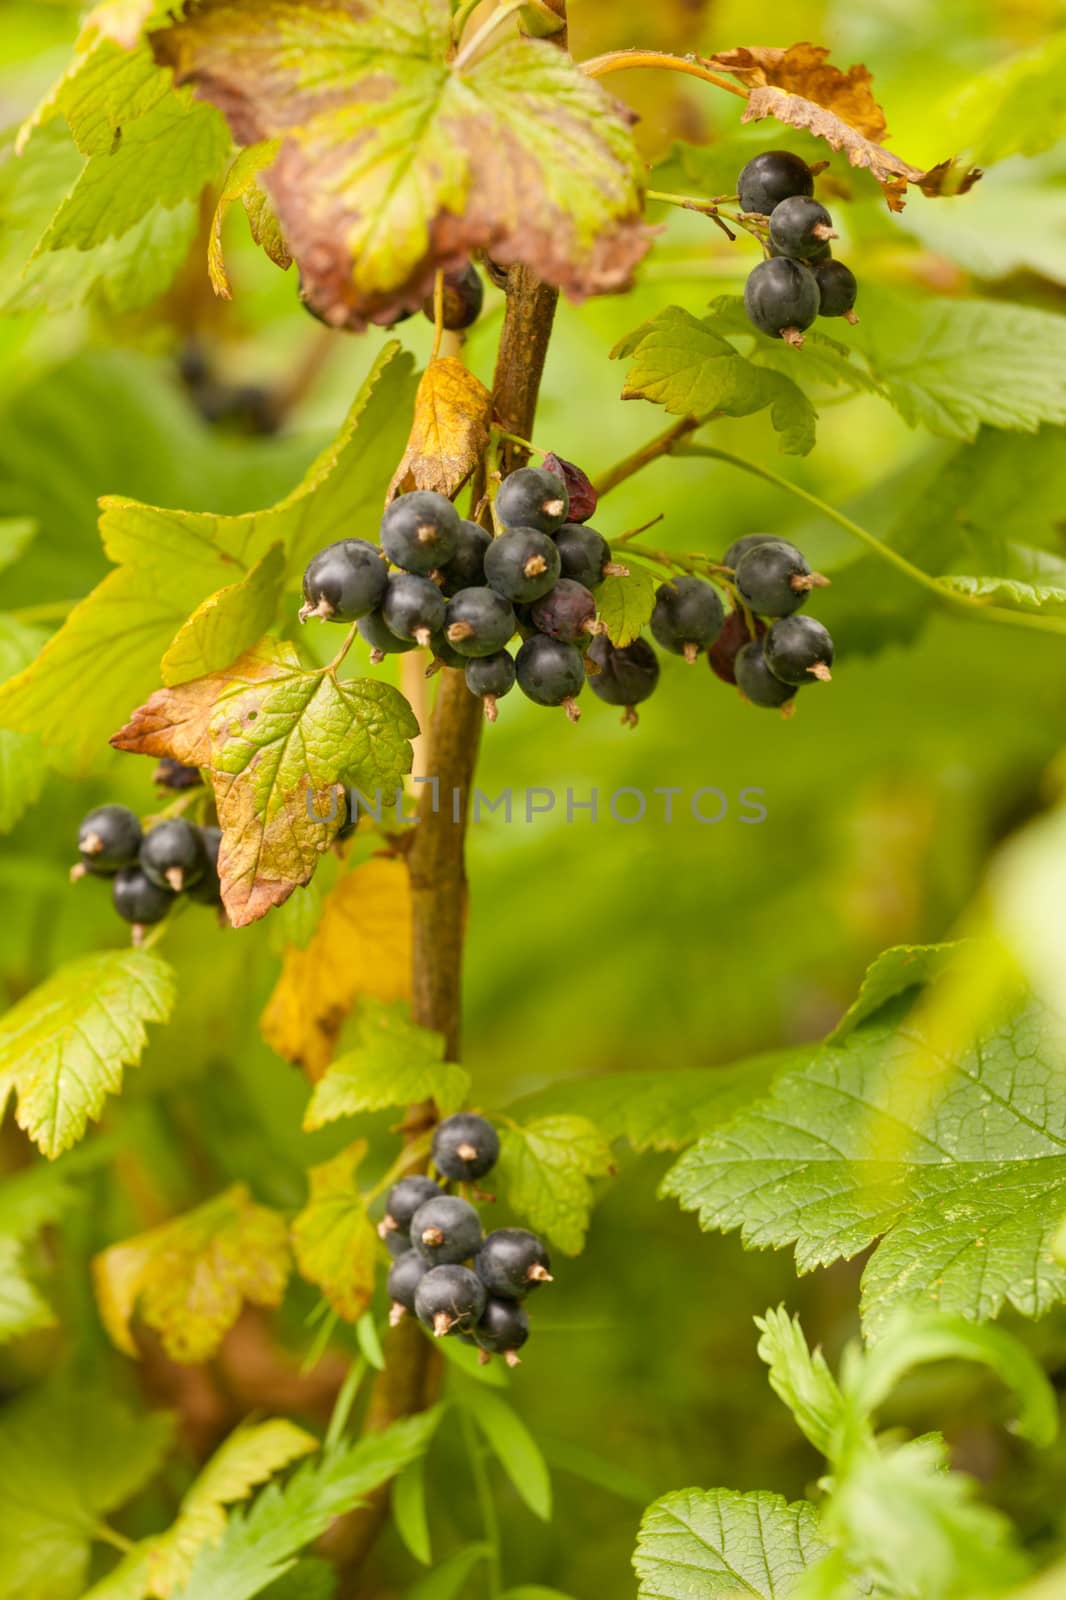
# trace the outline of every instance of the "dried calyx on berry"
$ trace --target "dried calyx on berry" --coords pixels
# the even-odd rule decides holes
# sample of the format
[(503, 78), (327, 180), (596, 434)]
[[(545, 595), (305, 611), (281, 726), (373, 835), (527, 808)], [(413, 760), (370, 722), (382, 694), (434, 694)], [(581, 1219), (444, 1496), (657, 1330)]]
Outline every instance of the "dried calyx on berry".
[(542, 1240), (527, 1229), (508, 1228), (494, 1231), (487, 1235), (476, 1257), (474, 1265), (476, 1273), (490, 1295), (509, 1300), (521, 1299), (544, 1284), (552, 1281), (550, 1256)]
[(301, 623), (315, 617), (321, 620), (348, 623), (366, 615), (380, 605), (387, 583), (387, 568), (379, 549), (367, 541), (356, 539), (344, 539), (325, 547), (309, 563), (303, 578), (304, 603), (298, 614)]
[(145, 875), (157, 886), (178, 893), (193, 886), (207, 872), (208, 856), (201, 831), (182, 818), (167, 818), (160, 822), (145, 835), (139, 851), (139, 864)]
[(476, 1274), (467, 1267), (457, 1264), (435, 1265), (423, 1275), (415, 1290), (414, 1308), (420, 1322), (438, 1338), (454, 1334), (472, 1333), (484, 1312), (487, 1299), (485, 1288)]
[(509, 529), (493, 540), (485, 553), (484, 566), (487, 583), (512, 604), (529, 604), (547, 593), (559, 579), (561, 572), (561, 557), (556, 543), (548, 534), (530, 526), (517, 526)]

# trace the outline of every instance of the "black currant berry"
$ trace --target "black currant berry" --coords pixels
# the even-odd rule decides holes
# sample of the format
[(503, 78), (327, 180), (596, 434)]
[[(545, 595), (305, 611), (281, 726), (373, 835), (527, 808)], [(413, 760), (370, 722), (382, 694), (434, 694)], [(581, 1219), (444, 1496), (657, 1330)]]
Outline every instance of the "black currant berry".
[(572, 579), (560, 578), (553, 588), (532, 605), (530, 615), (534, 626), (539, 632), (567, 643), (575, 644), (603, 634), (604, 625), (596, 620), (596, 602), (593, 594), (586, 586)]
[(198, 768), (185, 765), (171, 758), (161, 758), (153, 774), (153, 783), (159, 788), (176, 792), (183, 792), (203, 785), (204, 780), (201, 772)]
[(581, 714), (575, 700), (585, 682), (585, 671), (581, 653), (574, 647), (538, 633), (526, 641), (519, 650), (515, 662), (518, 687), (530, 699), (539, 705), (551, 707), (563, 706), (572, 722), (578, 721)]
[(784, 683), (771, 672), (766, 660), (762, 640), (750, 642), (739, 651), (735, 660), (735, 672), (736, 684), (746, 699), (755, 706), (767, 708), (781, 707), (793, 699), (797, 692), (796, 687)]
[(779, 536), (757, 533), (743, 536), (732, 543), (722, 558), (722, 565), (729, 569), (735, 569), (740, 559), (749, 550), (766, 543), (781, 542)]
[(507, 528), (535, 529), (546, 534), (554, 533), (566, 520), (569, 504), (568, 491), (564, 479), (547, 469), (526, 467), (513, 472), (503, 480), (496, 497), (495, 508), (500, 522)]
[(607, 541), (593, 528), (570, 521), (559, 528), (555, 538), (561, 564), (561, 577), (581, 583), (590, 590), (600, 585), (607, 575), (628, 576), (628, 567), (613, 562), (611, 549)]
[(514, 660), (508, 652), (502, 650), (493, 655), (468, 661), (465, 670), (466, 683), (469, 691), (482, 699), (486, 720), (491, 723), (497, 720), (497, 701), (508, 694), (515, 685), (516, 671)]
[(659, 680), (660, 667), (657, 655), (651, 645), (641, 637), (624, 647), (615, 646), (605, 636), (594, 639), (589, 648), (588, 659), (600, 668), (598, 672), (589, 674), (588, 681), (592, 692), (606, 704), (624, 707), (623, 724), (636, 727), (638, 720), (635, 707), (653, 694)]
[(420, 1322), (437, 1337), (472, 1332), (484, 1311), (486, 1303), (486, 1292), (477, 1275), (465, 1266), (449, 1264), (434, 1267), (423, 1276), (415, 1291), (415, 1310)]
[(818, 315), (820, 298), (817, 282), (811, 270), (801, 262), (782, 256), (759, 263), (750, 274), (745, 284), (744, 303), (748, 317), (757, 329), (773, 337), (779, 337), (795, 347), (802, 346), (802, 331), (809, 327)]
[(392, 500), (381, 519), (381, 543), (388, 560), (406, 572), (423, 575), (444, 567), (456, 552), (459, 541), (460, 518), (452, 503), (443, 496), (431, 491), (415, 491)]
[(827, 242), (838, 237), (827, 209), (809, 196), (797, 195), (779, 203), (770, 216), (770, 245), (783, 256), (805, 261), (818, 256)]
[(99, 876), (112, 876), (121, 869), (136, 862), (143, 837), (141, 823), (133, 812), (121, 805), (110, 804), (94, 809), (85, 817), (79, 828), (78, 847), (81, 860), (80, 869), (76, 866), (73, 876), (80, 877), (86, 872)]
[(598, 493), (583, 470), (574, 464), (552, 453), (543, 458), (543, 469), (552, 472), (563, 480), (567, 489), (569, 501), (567, 516), (572, 523), (581, 524), (587, 521), (595, 512), (598, 502)]
[(511, 602), (491, 587), (472, 587), (460, 591), (448, 601), (444, 631), (447, 640), (461, 656), (473, 658), (496, 654), (515, 635), (516, 619)]
[(410, 1237), (405, 1231), (391, 1230), (384, 1234), (384, 1243), (389, 1254), (393, 1259), (397, 1259), (412, 1248)]
[(528, 1230), (511, 1228), (494, 1231), (486, 1237), (475, 1259), (475, 1271), (490, 1296), (511, 1300), (521, 1299), (544, 1283), (552, 1281), (549, 1254), (542, 1240)]
[[(445, 272), (443, 276), (443, 327), (449, 331), (463, 331), (471, 327), (481, 313), (484, 297), (484, 288), (480, 276), (471, 263), (459, 271)], [(435, 296), (430, 294), (423, 306), (424, 314), (431, 322), (435, 322)]]
[(412, 1247), (434, 1265), (462, 1262), (475, 1255), (480, 1247), (482, 1236), (481, 1222), (477, 1212), (469, 1203), (459, 1197), (441, 1194), (424, 1202), (413, 1215), (410, 1231)]
[(222, 831), (217, 827), (204, 827), (199, 830), (206, 863), (203, 875), (188, 888), (189, 897), (194, 903), (217, 907), (222, 905), (221, 886), (218, 869), (218, 860), (222, 838)]
[(393, 1261), (387, 1280), (387, 1290), (390, 1303), (389, 1325), (395, 1326), (405, 1314), (414, 1312), (416, 1292), (421, 1281), (431, 1269), (428, 1263), (414, 1250), (408, 1249)]
[(760, 616), (776, 618), (789, 615), (803, 605), (812, 588), (825, 586), (829, 580), (811, 571), (801, 552), (786, 540), (758, 545), (746, 553), (739, 561), (735, 573), (736, 589), (750, 609)]
[(694, 663), (701, 649), (712, 643), (721, 630), (724, 619), (724, 609), (718, 591), (709, 583), (697, 577), (679, 576), (661, 585), (657, 591), (655, 604), (650, 621), (651, 630), (656, 640), (664, 649), (683, 656), (687, 662)]
[(853, 311), (858, 289), (857, 281), (848, 267), (839, 261), (825, 260), (813, 268), (821, 296), (820, 315), (826, 317), (843, 317), (853, 325), (858, 320)]
[(388, 1191), (385, 1216), (378, 1230), (383, 1238), (387, 1232), (400, 1231), (408, 1235), (414, 1215), (422, 1204), (441, 1195), (442, 1191), (435, 1181), (425, 1175), (410, 1175), (399, 1180)]
[(475, 522), (464, 519), (459, 523), (459, 533), (455, 552), (442, 569), (442, 592), (447, 596), (452, 596), (464, 588), (481, 586), (485, 583), (484, 566), (484, 557), (491, 540), (491, 534)]
[[(813, 269), (815, 265), (831, 260), (833, 256), (832, 245), (827, 241), (804, 258), (806, 264)], [(770, 243), (769, 250), (771, 258), (784, 257), (790, 259), (792, 258), (789, 252), (779, 250)]]
[(513, 527), (492, 541), (485, 555), (484, 563), (486, 579), (493, 589), (513, 603), (528, 604), (546, 594), (558, 580), (561, 570), (561, 557), (555, 541), (547, 534), (527, 526)]
[[(719, 637), (707, 652), (709, 665), (717, 677), (728, 684), (736, 685), (735, 665), (737, 654), (753, 639), (742, 611), (736, 610), (728, 614)], [(754, 638), (760, 638), (766, 634), (766, 625), (759, 618), (753, 618)]]
[(442, 630), (445, 618), (446, 602), (439, 589), (427, 578), (403, 572), (392, 574), (389, 578), (381, 608), (381, 616), (387, 628), (399, 637), (413, 640), (423, 647), (429, 647), (433, 634)]
[(812, 196), (814, 189), (814, 177), (808, 165), (801, 157), (785, 150), (773, 150), (760, 153), (748, 161), (740, 173), (737, 186), (741, 211), (769, 216), (780, 203), (795, 196)]
[(209, 863), (201, 831), (182, 818), (170, 818), (160, 822), (145, 835), (139, 853), (139, 863), (146, 876), (159, 887), (178, 893), (190, 887), (204, 876)]
[(432, 636), (429, 647), (434, 660), (425, 672), (427, 677), (433, 676), (441, 667), (448, 667), (457, 670), (464, 670), (468, 659), (461, 654), (449, 643), (445, 631), (440, 631)]
[(481, 1318), (475, 1327), (473, 1337), (480, 1350), (489, 1354), (502, 1354), (510, 1367), (521, 1364), (516, 1352), (528, 1341), (530, 1330), (528, 1315), (522, 1305), (512, 1300), (489, 1297)]
[(470, 1182), (487, 1174), (496, 1163), (500, 1150), (499, 1138), (493, 1125), (484, 1118), (473, 1113), (458, 1113), (443, 1120), (433, 1133), (432, 1158), (436, 1167), (445, 1177), (459, 1181)]
[(782, 682), (799, 687), (814, 679), (825, 682), (830, 680), (834, 653), (833, 642), (828, 630), (812, 617), (793, 615), (774, 622), (767, 633), (764, 646), (767, 665)]
[(401, 654), (416, 648), (416, 641), (412, 639), (400, 639), (386, 624), (380, 609), (358, 620), (358, 628), (361, 635), (371, 648), (370, 659), (372, 664), (379, 664), (388, 654)]
[(166, 887), (161, 887), (148, 878), (138, 864), (120, 869), (114, 878), (112, 894), (114, 906), (119, 915), (136, 929), (157, 924), (163, 920), (175, 902), (176, 895)]
[(378, 548), (364, 540), (344, 539), (328, 546), (317, 554), (308, 565), (303, 578), (304, 604), (298, 613), (301, 623), (314, 616), (327, 621), (350, 622), (366, 615), (381, 603), (388, 576), (386, 564)]

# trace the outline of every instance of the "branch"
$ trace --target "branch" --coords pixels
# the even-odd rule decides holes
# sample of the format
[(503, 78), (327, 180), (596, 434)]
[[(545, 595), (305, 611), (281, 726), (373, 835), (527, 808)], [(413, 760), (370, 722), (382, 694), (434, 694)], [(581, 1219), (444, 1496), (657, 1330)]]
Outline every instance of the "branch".
[(695, 57), (679, 56), (664, 52), (631, 49), (609, 52), (580, 64), (580, 70), (587, 76), (598, 78), (614, 72), (635, 69), (662, 69), (689, 75), (712, 84), (746, 100), (750, 98), (747, 89), (706, 67)]
[(680, 442), (712, 419), (713, 413), (699, 417), (691, 416), (681, 419), (629, 456), (625, 458), (603, 475), (594, 485), (597, 495), (601, 498), (612, 489), (629, 478), (659, 457), (672, 454)]

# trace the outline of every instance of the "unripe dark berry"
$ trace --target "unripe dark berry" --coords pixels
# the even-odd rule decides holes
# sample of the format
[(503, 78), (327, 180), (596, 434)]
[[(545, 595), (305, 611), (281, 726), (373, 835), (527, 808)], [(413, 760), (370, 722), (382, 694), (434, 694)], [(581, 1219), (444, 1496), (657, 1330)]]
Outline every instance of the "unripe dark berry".
[(502, 1354), (510, 1367), (521, 1364), (516, 1352), (528, 1341), (530, 1330), (528, 1315), (522, 1305), (512, 1300), (489, 1297), (481, 1317), (474, 1330), (473, 1339), (480, 1349), (488, 1354)]
[(447, 1264), (434, 1267), (423, 1276), (416, 1289), (415, 1310), (420, 1322), (438, 1338), (453, 1334), (471, 1333), (484, 1312), (487, 1296), (484, 1288), (476, 1274), (464, 1266)]
[(457, 544), (454, 554), (441, 570), (442, 580), (442, 592), (447, 596), (452, 596), (464, 588), (481, 586), (485, 582), (484, 557), (491, 540), (491, 534), (477, 523), (464, 519), (460, 521)]
[(552, 472), (563, 480), (567, 488), (569, 503), (567, 515), (570, 522), (580, 524), (586, 522), (595, 512), (598, 502), (598, 494), (585, 472), (578, 466), (552, 453), (546, 456), (542, 464), (544, 470)]
[(814, 177), (807, 163), (799, 156), (785, 150), (773, 150), (760, 153), (747, 162), (740, 173), (737, 186), (740, 208), (744, 212), (761, 214), (768, 217), (781, 202), (794, 196), (811, 196), (814, 190)]
[(121, 805), (109, 804), (94, 809), (84, 819), (79, 827), (78, 841), (81, 869), (75, 868), (75, 876), (82, 876), (85, 871), (97, 876), (112, 876), (122, 868), (133, 864), (137, 861), (143, 835), (140, 821), (132, 811)]
[(169, 818), (160, 822), (145, 835), (139, 853), (139, 864), (145, 874), (153, 883), (174, 893), (180, 893), (202, 878), (207, 869), (207, 856), (201, 832), (183, 818)]
[(469, 691), (482, 699), (486, 720), (493, 723), (497, 720), (497, 701), (508, 694), (516, 683), (516, 670), (513, 658), (508, 652), (502, 650), (491, 656), (474, 659), (467, 662), (465, 672), (467, 686)]
[(399, 1179), (390, 1189), (387, 1196), (385, 1218), (379, 1230), (383, 1238), (387, 1232), (398, 1230), (408, 1234), (415, 1214), (421, 1205), (433, 1198), (439, 1197), (442, 1192), (438, 1184), (427, 1176), (415, 1174)]
[(390, 1302), (390, 1325), (395, 1326), (405, 1314), (414, 1312), (417, 1289), (422, 1280), (432, 1268), (415, 1250), (408, 1249), (393, 1261), (387, 1280), (387, 1291)]
[(815, 266), (814, 271), (821, 297), (820, 315), (826, 317), (843, 317), (854, 325), (858, 320), (853, 311), (858, 289), (857, 281), (848, 267), (839, 261), (825, 260)]
[[(446, 330), (456, 332), (466, 330), (475, 323), (483, 307), (484, 289), (480, 276), (472, 264), (468, 263), (466, 267), (457, 271), (445, 272), (443, 276), (443, 314), (442, 325)], [(436, 322), (435, 296), (430, 294), (423, 306), (423, 314), (432, 322)]]
[(310, 617), (339, 622), (350, 622), (364, 616), (379, 605), (384, 594), (388, 575), (386, 565), (378, 548), (363, 539), (345, 539), (329, 545), (314, 557), (305, 571), (303, 582), (304, 603), (299, 612), (300, 622), (306, 622)]
[(490, 586), (512, 603), (530, 603), (548, 592), (558, 580), (561, 570), (561, 557), (555, 542), (548, 534), (526, 526), (512, 528), (492, 541), (484, 557), (485, 576)]
[[(707, 653), (710, 667), (718, 678), (731, 685), (736, 685), (735, 666), (737, 655), (752, 639), (753, 635), (749, 630), (746, 618), (740, 610), (734, 610), (727, 615), (722, 631)], [(766, 624), (757, 618), (753, 618), (754, 638), (761, 638), (767, 631)]]
[(470, 1182), (487, 1174), (495, 1164), (499, 1156), (500, 1146), (496, 1130), (488, 1120), (474, 1113), (457, 1113), (443, 1120), (435, 1129), (432, 1145), (432, 1158), (435, 1166), (446, 1177), (457, 1181)]
[(735, 583), (740, 596), (752, 611), (762, 616), (775, 618), (789, 615), (803, 605), (812, 587), (824, 587), (829, 580), (811, 571), (801, 552), (789, 542), (781, 540), (757, 546), (745, 553), (738, 563), (735, 573)]
[(482, 1231), (479, 1215), (469, 1203), (459, 1197), (443, 1194), (425, 1201), (414, 1214), (410, 1230), (412, 1247), (434, 1265), (462, 1262), (475, 1255), (481, 1245)]
[(691, 576), (680, 576), (660, 585), (650, 621), (651, 631), (657, 642), (665, 649), (682, 656), (690, 663), (695, 662), (700, 651), (718, 636), (724, 621), (724, 609), (717, 589), (705, 580)]
[(206, 863), (203, 876), (187, 888), (189, 897), (194, 903), (216, 907), (222, 906), (221, 884), (218, 869), (218, 860), (223, 833), (218, 827), (210, 826), (199, 828)]
[(800, 262), (782, 256), (759, 263), (750, 274), (745, 284), (744, 301), (747, 315), (757, 329), (772, 337), (779, 337), (795, 347), (801, 347), (803, 330), (809, 327), (818, 315), (820, 298), (817, 282), (811, 270)]
[(833, 227), (830, 212), (810, 196), (798, 195), (781, 201), (771, 214), (769, 228), (771, 245), (783, 256), (805, 261), (818, 256), (827, 242), (838, 236)]
[(395, 498), (386, 509), (381, 520), (381, 544), (388, 559), (406, 572), (423, 575), (444, 567), (457, 550), (460, 532), (460, 518), (452, 503), (443, 496), (431, 491), (415, 491)]
[(771, 672), (765, 657), (762, 639), (746, 644), (738, 653), (735, 662), (735, 673), (737, 686), (746, 699), (755, 706), (767, 708), (781, 707), (793, 699), (797, 692), (795, 687), (784, 683)]
[(624, 565), (613, 563), (610, 545), (595, 529), (570, 521), (560, 527), (554, 538), (559, 553), (561, 576), (580, 583), (591, 590), (597, 588), (608, 575), (627, 576), (629, 571)]
[(171, 758), (161, 758), (153, 774), (153, 782), (157, 787), (176, 792), (184, 792), (197, 787), (202, 787), (204, 782), (202, 772), (198, 768), (186, 765)]
[(532, 605), (530, 615), (535, 628), (548, 636), (573, 644), (584, 642), (604, 632), (604, 625), (596, 621), (596, 602), (593, 594), (586, 586), (572, 579), (560, 578), (553, 588)]
[(588, 671), (588, 683), (593, 693), (605, 703), (624, 708), (623, 723), (635, 727), (639, 719), (635, 707), (653, 694), (659, 680), (660, 664), (653, 647), (641, 637), (624, 646), (615, 646), (605, 636), (593, 640), (588, 652), (588, 660), (600, 669), (596, 672)]
[(544, 1283), (552, 1281), (550, 1256), (542, 1240), (527, 1229), (508, 1228), (494, 1231), (487, 1236), (475, 1259), (475, 1271), (490, 1296), (511, 1300), (521, 1299)]
[(412, 1248), (410, 1236), (402, 1230), (389, 1230), (384, 1235), (384, 1243), (389, 1254), (393, 1259), (397, 1259)]
[(569, 504), (569, 496), (565, 481), (554, 473), (543, 468), (526, 467), (512, 473), (501, 482), (495, 504), (496, 514), (505, 528), (531, 528), (547, 534), (553, 533), (566, 521)]
[(381, 608), (381, 616), (387, 628), (398, 637), (413, 640), (423, 647), (429, 647), (432, 636), (443, 628), (447, 604), (439, 589), (427, 578), (403, 572), (390, 575)]
[(493, 588), (485, 586), (463, 589), (450, 599), (447, 606), (444, 632), (448, 641), (461, 656), (474, 658), (496, 654), (515, 635), (516, 619), (511, 603)]
[(375, 611), (358, 620), (359, 633), (371, 648), (370, 660), (374, 664), (379, 664), (388, 654), (402, 654), (417, 647), (414, 639), (401, 639), (387, 626), (380, 611)]
[(173, 906), (176, 897), (173, 892), (152, 882), (138, 865), (121, 868), (114, 877), (112, 895), (115, 909), (124, 920), (133, 925), (135, 930), (160, 923)]
[(812, 681), (830, 681), (834, 655), (833, 641), (827, 629), (815, 619), (807, 616), (794, 615), (777, 620), (769, 629), (764, 644), (767, 666), (782, 682), (799, 687)]
[(584, 664), (580, 653), (575, 647), (537, 633), (522, 645), (515, 660), (517, 682), (521, 691), (537, 704), (550, 707), (561, 706), (565, 708), (569, 719), (575, 723), (581, 716), (575, 700), (585, 682)]

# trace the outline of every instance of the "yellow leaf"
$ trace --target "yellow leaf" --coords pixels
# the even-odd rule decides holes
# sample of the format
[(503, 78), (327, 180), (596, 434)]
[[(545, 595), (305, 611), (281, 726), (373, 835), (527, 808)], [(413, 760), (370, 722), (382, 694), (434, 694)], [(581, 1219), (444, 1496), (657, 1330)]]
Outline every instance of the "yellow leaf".
[(244, 202), (253, 237), (279, 265), (287, 266), (292, 262), (284, 250), (275, 218), (272, 231), (270, 221), (273, 214), (268, 198), (259, 181), (260, 174), (273, 164), (281, 147), (281, 139), (260, 141), (242, 150), (229, 168), (214, 215), (208, 247), (208, 272), (216, 294), (227, 300), (232, 298), (232, 291), (225, 265), (223, 251), (223, 226), (230, 207), (238, 198)]
[(291, 948), (286, 952), (282, 972), (262, 1018), (262, 1032), (268, 1044), (284, 1058), (304, 1068), (313, 1081), (319, 1079), (328, 1065), (343, 1023), (358, 998), (369, 997), (386, 1002), (410, 998), (410, 895), (407, 868), (401, 860), (371, 859), (340, 881), (325, 901), (318, 929), (305, 949)]
[(450, 498), (470, 476), (487, 447), (492, 401), (489, 391), (461, 362), (450, 357), (432, 361), (423, 375), (417, 393), (412, 430), (406, 450), (390, 486), (390, 494), (418, 490), (433, 490)]
[(93, 1260), (94, 1287), (104, 1325), (117, 1347), (135, 1358), (139, 1354), (130, 1327), (135, 1308), (146, 1324), (160, 1333), (166, 1353), (175, 1361), (193, 1363), (209, 1359), (237, 1318), (245, 1301), (262, 1306), (276, 1306), (282, 1299), (291, 1266), (285, 1221), (275, 1212), (253, 1202), (245, 1186), (238, 1184), (195, 1210), (104, 1251)]
[(357, 1321), (369, 1304), (373, 1294), (378, 1246), (376, 1231), (367, 1214), (365, 1202), (354, 1180), (354, 1174), (366, 1151), (366, 1141), (359, 1141), (332, 1159), (309, 1170), (310, 1199), (292, 1225), (292, 1247), (300, 1271), (305, 1278), (319, 1287), (337, 1314), (351, 1322)]

